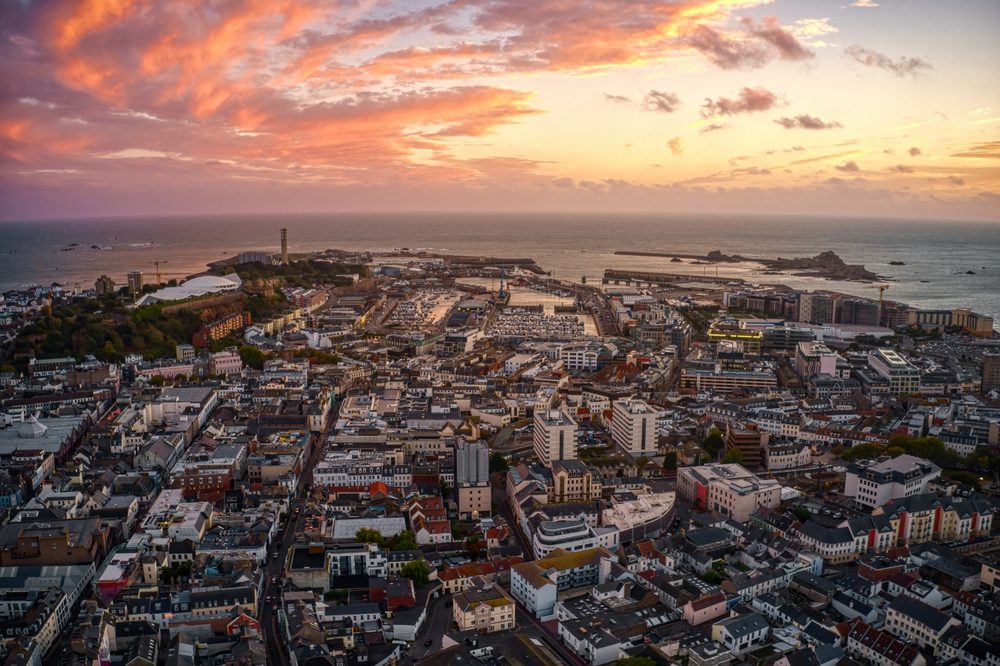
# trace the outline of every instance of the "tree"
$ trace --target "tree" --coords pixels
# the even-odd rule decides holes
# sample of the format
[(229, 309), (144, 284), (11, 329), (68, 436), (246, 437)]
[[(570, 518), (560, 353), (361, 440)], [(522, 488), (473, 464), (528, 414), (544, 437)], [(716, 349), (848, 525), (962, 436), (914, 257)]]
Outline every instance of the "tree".
[(676, 469), (678, 465), (678, 456), (676, 451), (670, 451), (666, 453), (664, 458), (663, 467), (665, 469)]
[(791, 509), (791, 512), (798, 518), (800, 522), (806, 522), (812, 515), (808, 508), (804, 506), (799, 505)]
[(355, 534), (357, 541), (364, 543), (371, 543), (379, 545), (383, 544), (383, 538), (380, 532), (376, 529), (364, 528), (359, 528)]
[(717, 458), (720, 451), (724, 448), (725, 444), (723, 436), (720, 430), (713, 426), (703, 441), (702, 446), (715, 458)]
[(483, 545), (480, 540), (478, 535), (472, 534), (466, 540), (466, 549), (472, 559), (475, 560), (479, 559), (483, 549)]
[(885, 450), (885, 454), (893, 458), (895, 458), (905, 454), (905, 450), (901, 447), (897, 446), (891, 446)]
[(947, 478), (958, 483), (970, 486), (977, 491), (980, 490), (980, 479), (974, 472), (962, 470), (957, 470), (953, 471), (950, 471), (945, 474), (946, 478)]
[(262, 369), (266, 356), (260, 349), (250, 345), (242, 345), (239, 349), (239, 355), (244, 365), (256, 369)]
[(855, 445), (843, 452), (840, 456), (842, 460), (849, 461), (877, 458), (885, 452), (886, 447), (881, 444), (874, 442), (868, 442)]
[(401, 575), (412, 580), (415, 586), (421, 586), (426, 584), (429, 580), (430, 568), (426, 561), (423, 558), (411, 561), (404, 565), (401, 570)]
[(448, 499), (450, 495), (450, 488), (446, 481), (442, 477), (439, 482), (440, 494), (443, 499)]
[(722, 458), (722, 463), (734, 463), (738, 464), (742, 463), (744, 458), (742, 450), (735, 448), (731, 448), (726, 450), (726, 451)]
[(414, 550), (418, 548), (414, 534), (408, 530), (403, 531), (389, 540), (388, 546), (390, 550), (397, 551)]
[(490, 455), (489, 462), (489, 469), (490, 473), (504, 473), (509, 469), (509, 465), (505, 457), (500, 452), (495, 452)]

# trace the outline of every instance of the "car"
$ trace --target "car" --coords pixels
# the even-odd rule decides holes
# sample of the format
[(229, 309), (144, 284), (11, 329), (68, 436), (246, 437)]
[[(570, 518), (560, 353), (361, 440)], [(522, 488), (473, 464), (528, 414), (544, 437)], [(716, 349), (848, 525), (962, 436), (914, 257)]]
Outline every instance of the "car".
[(425, 640), (423, 645), (426, 647), (430, 647), (433, 643), (433, 639), (429, 638)]

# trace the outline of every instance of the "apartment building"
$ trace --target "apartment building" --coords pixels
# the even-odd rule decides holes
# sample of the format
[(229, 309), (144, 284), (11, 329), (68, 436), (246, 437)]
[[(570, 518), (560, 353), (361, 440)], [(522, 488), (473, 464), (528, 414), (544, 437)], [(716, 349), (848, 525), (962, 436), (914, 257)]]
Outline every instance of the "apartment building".
[(454, 595), (452, 602), (453, 617), (460, 631), (476, 630), (482, 633), (491, 633), (513, 629), (515, 625), (515, 602), (509, 597), (495, 584), (488, 584), (465, 590)]
[(935, 493), (926, 493), (895, 500), (873, 509), (872, 518), (883, 516), (889, 521), (900, 542), (909, 544), (922, 543), (934, 540), (945, 542), (970, 540), (991, 534), (996, 509), (989, 500), (979, 495), (967, 498), (940, 496)]
[(558, 593), (578, 588), (597, 585), (605, 582), (610, 572), (612, 555), (606, 548), (593, 548), (576, 552), (557, 551), (544, 558), (515, 565), (511, 571), (511, 592), (515, 598), (540, 619), (549, 619), (554, 613)]
[(873, 666), (924, 666), (926, 661), (922, 654), (908, 641), (901, 640), (891, 633), (871, 626), (862, 621), (855, 621), (848, 632), (846, 647), (847, 653), (853, 657), (865, 660)]
[(960, 621), (926, 603), (905, 595), (899, 595), (889, 605), (886, 610), (886, 629), (891, 633), (923, 648), (936, 649), (943, 634), (952, 626), (962, 625)]
[(578, 425), (570, 416), (560, 409), (535, 411), (533, 425), (533, 437), (534, 451), (539, 460), (549, 468), (554, 460), (573, 460), (577, 458), (578, 431)]
[(636, 399), (629, 400), (618, 400), (614, 402), (612, 414), (611, 429), (613, 441), (624, 450), (633, 455), (638, 456), (655, 454), (657, 441), (657, 420), (660, 413), (644, 401)]
[(757, 613), (749, 613), (744, 615), (739, 615), (715, 622), (712, 627), (712, 639), (724, 646), (735, 655), (739, 656), (764, 643), (768, 637), (770, 627), (765, 617)]

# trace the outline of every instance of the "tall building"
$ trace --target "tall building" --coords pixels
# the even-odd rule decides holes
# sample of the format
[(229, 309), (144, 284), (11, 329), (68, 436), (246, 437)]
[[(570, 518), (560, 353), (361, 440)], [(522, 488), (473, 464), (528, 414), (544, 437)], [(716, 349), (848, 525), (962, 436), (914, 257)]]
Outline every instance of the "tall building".
[(746, 467), (753, 469), (761, 469), (764, 464), (764, 450), (769, 442), (769, 433), (761, 431), (746, 429), (727, 425), (725, 440), (726, 450), (735, 449), (741, 451), (743, 463)]
[(287, 229), (283, 227), (280, 231), (281, 237), (281, 260), (282, 264), (286, 265), (289, 263), (288, 258), (287, 235)]
[(832, 294), (816, 292), (818, 293), (803, 293), (800, 298), (799, 309), (799, 321), (809, 323), (822, 324), (833, 323), (835, 319), (836, 296)]
[(803, 379), (808, 379), (818, 374), (825, 374), (831, 376), (837, 376), (837, 361), (841, 358), (822, 342), (800, 342), (796, 348), (795, 365), (796, 370)]
[(141, 294), (144, 287), (144, 274), (140, 271), (131, 271), (127, 277), (129, 292), (135, 297)]
[(456, 448), (456, 483), (460, 484), (467, 483), (472, 484), (487, 483), (489, 479), (489, 456), (487, 446), (482, 442), (474, 442), (460, 441)]
[(849, 298), (843, 300), (840, 304), (838, 321), (843, 324), (856, 325), (876, 326), (880, 325), (880, 310), (879, 303), (863, 299)]
[(539, 460), (547, 467), (551, 466), (552, 461), (559, 460), (572, 460), (577, 458), (578, 425), (569, 415), (558, 409), (535, 410), (533, 426), (533, 438), (534, 450)]
[(982, 365), (982, 391), (987, 392), (996, 389), (1000, 389), (1000, 354), (984, 354)]
[(657, 432), (656, 424), (659, 413), (644, 401), (636, 399), (630, 400), (618, 400), (614, 402), (611, 426), (613, 440), (621, 448), (633, 455), (651, 455), (656, 452)]
[(920, 370), (899, 353), (892, 349), (881, 348), (869, 353), (868, 359), (869, 366), (879, 375), (889, 381), (889, 392), (893, 394), (910, 394), (919, 392), (920, 382)]
[(98, 297), (115, 293), (115, 284), (113, 279), (106, 275), (102, 275), (95, 281), (95, 292)]
[(490, 515), (492, 508), (492, 496), (489, 481), (489, 455), (486, 443), (479, 441), (475, 442), (459, 441), (455, 451), (455, 463), (456, 467), (455, 480), (459, 517), (477, 519), (482, 516)]

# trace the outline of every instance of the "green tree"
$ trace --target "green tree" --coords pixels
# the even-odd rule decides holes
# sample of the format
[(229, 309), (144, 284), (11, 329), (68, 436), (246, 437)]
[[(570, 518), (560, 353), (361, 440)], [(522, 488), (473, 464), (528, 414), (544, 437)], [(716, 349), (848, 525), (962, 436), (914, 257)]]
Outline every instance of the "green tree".
[(441, 496), (443, 499), (447, 499), (450, 497), (450, 493), (451, 489), (447, 482), (442, 477), (439, 482), (439, 487)]
[(946, 471), (945, 476), (951, 480), (966, 485), (970, 486), (977, 491), (981, 489), (981, 484), (979, 476), (973, 472), (964, 470)]
[(380, 532), (376, 529), (364, 528), (359, 528), (355, 534), (357, 541), (364, 543), (371, 543), (379, 545), (383, 544), (383, 538)]
[(509, 469), (509, 465), (505, 457), (500, 452), (495, 452), (490, 455), (489, 462), (489, 471), (492, 473), (504, 473)]
[(852, 446), (840, 455), (841, 459), (847, 461), (852, 461), (877, 458), (885, 452), (886, 447), (876, 442), (867, 442)]
[(744, 458), (742, 450), (735, 448), (731, 448), (726, 450), (722, 458), (722, 463), (735, 463), (737, 464), (742, 463)]
[(402, 576), (413, 580), (414, 585), (419, 586), (425, 585), (429, 581), (430, 567), (423, 558), (406, 563), (401, 570)]
[(239, 349), (239, 354), (242, 361), (245, 366), (256, 369), (262, 369), (266, 356), (263, 351), (250, 345), (242, 345)]
[(389, 541), (389, 549), (393, 551), (399, 551), (414, 550), (418, 548), (414, 534), (408, 530), (404, 530), (404, 531), (392, 537)]
[(725, 444), (723, 436), (720, 430), (713, 426), (703, 441), (702, 446), (715, 460), (718, 456), (719, 452), (723, 449)]
[(810, 510), (804, 506), (799, 505), (791, 509), (791, 512), (797, 517), (799, 521), (804, 523), (806, 521), (810, 518), (812, 514)]
[(665, 454), (663, 465), (663, 468), (668, 469), (676, 469), (678, 465), (678, 456), (676, 451), (670, 451)]
[(897, 446), (891, 446), (885, 450), (885, 454), (893, 458), (895, 458), (905, 454), (905, 450), (901, 447)]

